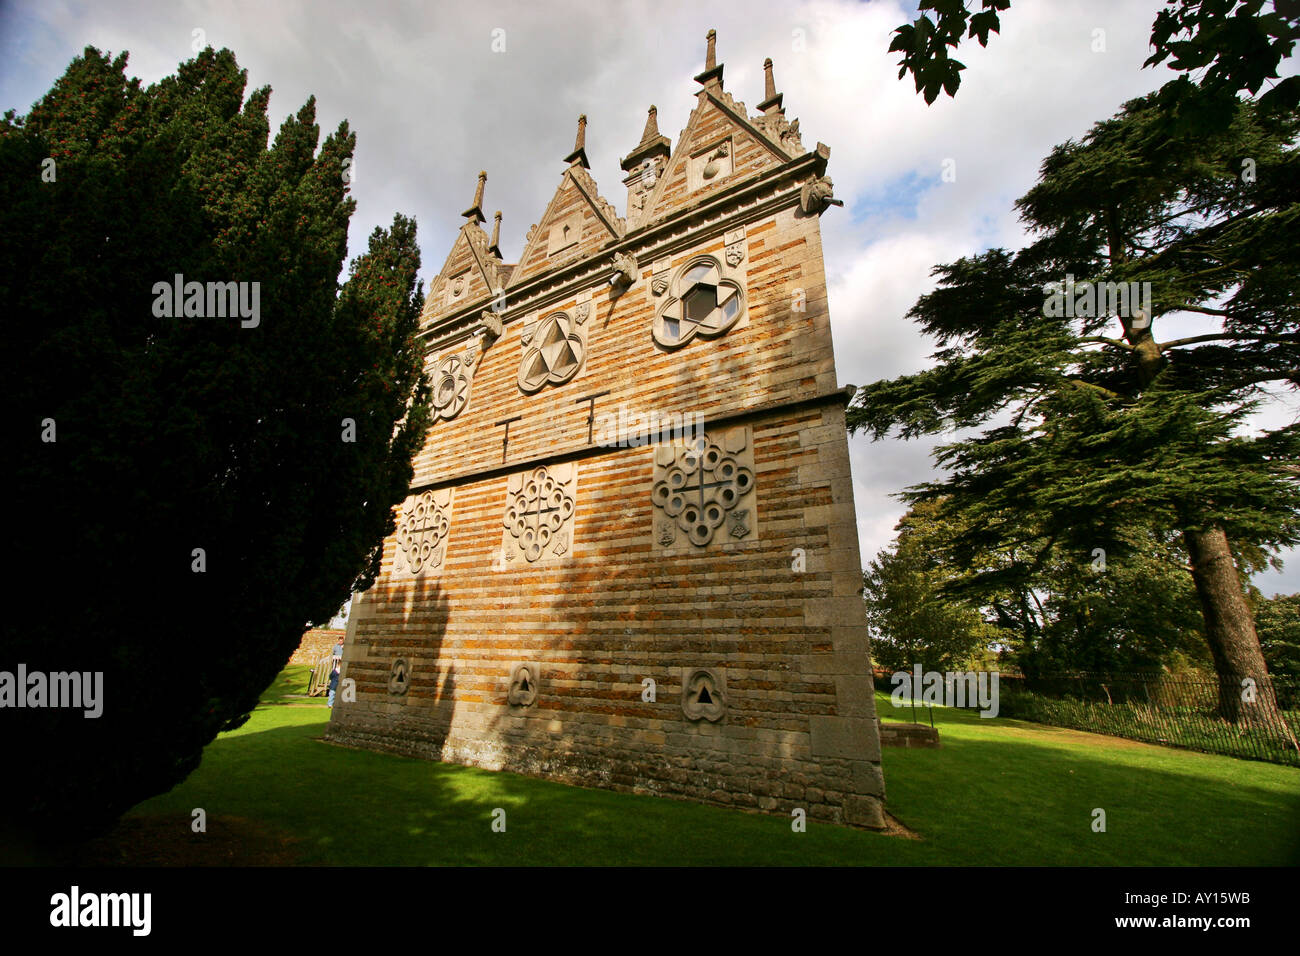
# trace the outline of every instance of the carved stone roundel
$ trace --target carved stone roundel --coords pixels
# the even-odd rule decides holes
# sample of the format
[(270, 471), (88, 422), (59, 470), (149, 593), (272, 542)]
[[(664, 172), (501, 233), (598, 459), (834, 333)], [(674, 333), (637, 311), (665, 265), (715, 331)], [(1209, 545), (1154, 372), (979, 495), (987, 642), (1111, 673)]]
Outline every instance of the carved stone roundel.
[(754, 485), (754, 474), (712, 442), (705, 442), (703, 448), (697, 447), (686, 450), (662, 479), (656, 482), (652, 490), (652, 503), (672, 518), (693, 544), (702, 547), (709, 543), (730, 512)]
[(526, 478), (521, 489), (508, 504), (504, 522), (509, 533), (514, 536), (526, 560), (531, 563), (539, 559), (555, 536), (572, 515), (575, 507), (574, 499), (557, 480), (542, 466)]
[(471, 383), (470, 372), (460, 355), (451, 355), (444, 358), (438, 363), (433, 376), (433, 407), (436, 419), (452, 420), (463, 410), (468, 401)]

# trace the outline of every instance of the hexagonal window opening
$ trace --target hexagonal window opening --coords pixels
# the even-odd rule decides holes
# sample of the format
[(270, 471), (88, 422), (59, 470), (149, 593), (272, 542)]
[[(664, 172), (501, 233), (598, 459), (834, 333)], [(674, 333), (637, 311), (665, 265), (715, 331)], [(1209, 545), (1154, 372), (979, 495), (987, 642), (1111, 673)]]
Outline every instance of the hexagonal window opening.
[(707, 258), (696, 262), (679, 275), (674, 284), (677, 298), (669, 299), (655, 321), (654, 337), (660, 344), (671, 348), (685, 345), (698, 333), (710, 338), (723, 334), (741, 318), (743, 294), (735, 278), (724, 278), (724, 270), (714, 259)]
[(705, 283), (699, 283), (689, 290), (683, 299), (686, 318), (691, 322), (700, 325), (706, 324), (710, 315), (717, 306), (717, 286)]

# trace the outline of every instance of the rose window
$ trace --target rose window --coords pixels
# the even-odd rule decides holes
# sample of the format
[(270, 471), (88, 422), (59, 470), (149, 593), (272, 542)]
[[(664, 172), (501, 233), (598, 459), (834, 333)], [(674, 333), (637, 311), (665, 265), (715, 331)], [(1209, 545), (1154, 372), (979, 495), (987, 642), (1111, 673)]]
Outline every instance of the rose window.
[(662, 347), (673, 348), (684, 345), (698, 335), (708, 338), (722, 335), (736, 324), (743, 312), (743, 293), (734, 273), (709, 256), (689, 263), (673, 283), (673, 292), (655, 321), (653, 337)]

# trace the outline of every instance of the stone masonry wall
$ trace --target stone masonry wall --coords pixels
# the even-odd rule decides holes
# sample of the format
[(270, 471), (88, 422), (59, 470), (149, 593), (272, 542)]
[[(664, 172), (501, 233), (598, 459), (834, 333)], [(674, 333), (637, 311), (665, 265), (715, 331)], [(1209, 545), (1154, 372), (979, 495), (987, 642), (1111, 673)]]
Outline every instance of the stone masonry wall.
[(304, 633), (301, 643), (287, 663), (291, 665), (305, 664), (310, 665), (314, 664), (322, 657), (328, 654), (340, 636), (345, 634), (344, 630), (317, 628), (311, 629)]
[[(456, 488), (455, 527), (440, 578), (411, 584), (382, 579), (354, 608), (344, 674), (357, 682), (358, 701), (335, 709), (329, 736), (342, 742), (594, 785), (784, 812), (800, 806), (816, 819), (878, 826), (883, 789), (874, 734), (874, 707), (865, 646), (852, 509), (832, 504), (831, 483), (848, 481), (842, 407), (832, 404), (758, 417), (752, 423), (762, 536), (668, 558), (653, 550), (651, 488), (654, 448), (612, 449), (578, 462), (578, 500), (571, 557), (551, 565), (492, 570), (506, 494), (505, 476)], [(701, 667), (721, 672), (728, 709), (719, 723), (687, 720), (681, 704), (683, 671)], [(506, 698), (512, 666), (518, 662), (536, 662), (540, 670), (538, 701), (530, 709), (511, 707)], [(409, 663), (411, 684), (403, 696), (388, 693), (391, 663), (399, 655)], [(643, 701), (644, 678), (656, 681), (656, 701)], [(804, 570), (796, 571), (798, 548), (803, 551)]]

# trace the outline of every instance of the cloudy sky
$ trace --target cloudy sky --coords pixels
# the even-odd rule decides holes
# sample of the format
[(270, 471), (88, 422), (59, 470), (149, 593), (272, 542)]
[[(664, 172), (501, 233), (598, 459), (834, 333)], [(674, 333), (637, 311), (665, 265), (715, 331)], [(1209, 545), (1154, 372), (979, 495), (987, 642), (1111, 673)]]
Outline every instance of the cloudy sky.
[[(1028, 241), (1011, 206), (1035, 182), (1038, 165), (1054, 145), (1075, 137), (1173, 74), (1141, 67), (1159, 0), (1016, 0), (987, 50), (965, 45), (958, 56), (968, 67), (956, 101), (943, 97), (930, 108), (897, 73), (896, 54), (886, 54), (892, 28), (914, 16), (910, 3), (755, 0), (716, 2), (399, 2), (395, 0), (95, 2), (0, 2), (0, 107), (25, 112), (86, 45), (130, 54), (129, 73), (155, 82), (204, 45), (231, 48), (249, 74), (249, 89), (270, 84), (273, 125), (314, 94), (324, 132), (346, 118), (358, 135), (351, 253), (361, 252), (370, 231), (400, 211), (418, 219), (426, 279), (436, 275), (471, 199), (479, 168), (489, 172), (484, 208), (503, 211), (502, 252), (512, 262), (558, 184), (580, 112), (588, 115), (587, 152), (604, 196), (622, 210), (626, 198), (617, 161), (639, 141), (648, 105), (657, 104), (660, 130), (676, 142), (692, 107), (708, 28), (716, 28), (726, 88), (753, 110), (762, 97), (762, 60), (770, 55), (789, 119), (799, 118), (805, 145), (825, 142), (833, 149), (828, 171), (845, 205), (821, 218), (839, 379), (856, 385), (924, 368), (931, 346), (903, 315), (932, 285), (931, 266), (995, 246), (1018, 247)], [(904, 508), (892, 494), (931, 475), (931, 443), (854, 439), (851, 443), (857, 510), (864, 561), (888, 544)], [(1266, 594), (1300, 591), (1300, 559), (1255, 579)], [(1265, 414), (1269, 423), (1296, 419), (1300, 403), (1292, 392)]]

